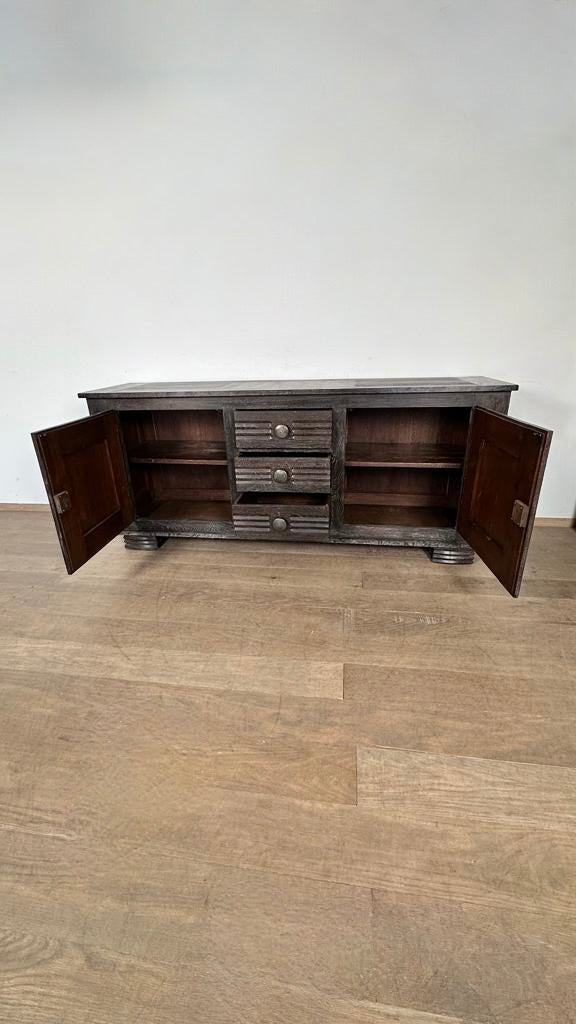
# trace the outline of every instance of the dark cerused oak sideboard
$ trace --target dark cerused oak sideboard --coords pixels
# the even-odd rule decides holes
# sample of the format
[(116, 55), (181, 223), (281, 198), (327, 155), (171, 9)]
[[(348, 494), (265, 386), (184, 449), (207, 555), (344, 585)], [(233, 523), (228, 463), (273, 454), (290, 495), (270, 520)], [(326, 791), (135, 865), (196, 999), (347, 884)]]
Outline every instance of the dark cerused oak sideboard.
[(269, 381), (128, 384), (80, 393), (87, 400), (90, 417), (33, 434), (68, 573), (72, 573), (122, 531), (128, 548), (156, 548), (168, 537), (247, 539), (429, 547), (434, 562), (471, 563), (476, 551), (512, 595), (518, 594), (551, 436), (550, 432), (507, 417), (510, 395), (517, 385), (483, 377), (353, 380)]

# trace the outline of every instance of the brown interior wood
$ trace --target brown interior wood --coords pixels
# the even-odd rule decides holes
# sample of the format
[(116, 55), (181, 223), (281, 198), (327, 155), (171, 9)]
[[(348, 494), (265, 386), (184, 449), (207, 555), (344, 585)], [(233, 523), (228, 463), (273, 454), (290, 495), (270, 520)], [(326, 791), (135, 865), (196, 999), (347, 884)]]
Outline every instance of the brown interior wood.
[(438, 527), (450, 527), (454, 525), (455, 515), (453, 510), (440, 507), (416, 507), (374, 504), (355, 504), (345, 506), (345, 521), (346, 525), (381, 526)]
[(197, 440), (186, 441), (174, 440), (150, 440), (137, 445), (129, 452), (129, 461), (134, 464), (190, 464), (227, 465), (226, 446), (223, 441)]
[(433, 443), (361, 442), (349, 442), (346, 448), (345, 465), (355, 467), (378, 467), (433, 468), (442, 469), (462, 467), (464, 458), (464, 448), (458, 445)]
[(225, 442), (225, 437), (222, 412), (218, 410), (146, 410), (121, 414), (121, 420), (127, 443), (128, 453), (137, 444), (147, 441), (166, 441)]
[(351, 525), (454, 525), (461, 482), (461, 472), (469, 423), (469, 408), (413, 408), (357, 409), (348, 411), (345, 457), (344, 522)]
[(232, 521), (232, 515), (230, 500), (211, 500), (207, 498), (160, 501), (153, 505), (148, 514), (156, 521), (164, 520), (211, 521)]
[(542, 480), (552, 435), (550, 431), (477, 407), (473, 412), (458, 521), (459, 532), (513, 596), (518, 596)]
[(349, 410), (347, 416), (347, 443), (384, 443), (442, 445), (453, 445), (464, 449), (467, 438), (470, 411), (469, 407), (453, 407), (431, 408), (374, 408)]
[(99, 551), (132, 521), (134, 510), (126, 468), (125, 457), (117, 412), (110, 411), (32, 434), (68, 573), (72, 573)]
[[(355, 468), (347, 467), (345, 477), (344, 508), (344, 522), (348, 524), (374, 524), (379, 522), (383, 525), (429, 525), (431, 509), (442, 509), (442, 525), (454, 526), (460, 483), (460, 471), (393, 468)], [(410, 509), (410, 524), (405, 518), (402, 509)], [(376, 519), (375, 508), (381, 509)]]
[(237, 504), (259, 504), (268, 505), (272, 504), (277, 505), (284, 504), (289, 505), (326, 506), (327, 502), (326, 494), (276, 492), (272, 494), (265, 492), (243, 492), (238, 499)]
[[(187, 503), (191, 518), (207, 518), (201, 513), (206, 503), (212, 503), (216, 519), (231, 519), (230, 492), (228, 477), (225, 438), (222, 412), (215, 410), (192, 410), (180, 411), (158, 410), (122, 414), (121, 420), (128, 456), (137, 515), (158, 517), (158, 506), (162, 505), (164, 517), (169, 517), (170, 503), (181, 503), (174, 506), (173, 517), (182, 518), (181, 502)], [(224, 503), (218, 508), (217, 502)]]

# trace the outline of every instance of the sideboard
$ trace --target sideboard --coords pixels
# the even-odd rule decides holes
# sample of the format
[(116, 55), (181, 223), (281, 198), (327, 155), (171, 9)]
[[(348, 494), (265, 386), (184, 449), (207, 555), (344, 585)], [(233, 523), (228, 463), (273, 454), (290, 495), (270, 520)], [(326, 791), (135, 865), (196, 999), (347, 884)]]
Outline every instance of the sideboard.
[(476, 552), (513, 596), (518, 594), (552, 432), (508, 417), (510, 394), (518, 385), (484, 377), (431, 378), (123, 384), (80, 393), (88, 402), (89, 417), (32, 434), (68, 572), (72, 573), (122, 531), (128, 548), (156, 549), (168, 537), (216, 538), (428, 547), (435, 562), (468, 563)]

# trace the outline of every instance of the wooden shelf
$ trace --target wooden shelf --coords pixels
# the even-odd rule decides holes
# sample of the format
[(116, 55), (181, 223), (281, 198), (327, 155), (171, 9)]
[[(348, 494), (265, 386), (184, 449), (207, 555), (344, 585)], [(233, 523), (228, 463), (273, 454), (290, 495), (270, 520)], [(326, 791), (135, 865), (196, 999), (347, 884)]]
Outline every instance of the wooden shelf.
[(382, 468), (386, 467), (398, 468), (455, 469), (462, 468), (464, 457), (464, 450), (461, 446), (446, 444), (359, 442), (351, 442), (346, 446), (345, 461), (346, 465), (351, 467)]
[(139, 520), (149, 519), (154, 521), (165, 520), (218, 521), (232, 521), (232, 508), (229, 500), (209, 500), (200, 498), (192, 500), (166, 500), (155, 505), (146, 516), (137, 516)]
[(227, 465), (226, 446), (224, 441), (151, 440), (140, 444), (129, 453), (129, 462), (139, 464), (154, 464)]
[(381, 526), (440, 527), (453, 527), (455, 523), (455, 509), (427, 506), (400, 506), (377, 504), (372, 505), (351, 503), (346, 502), (344, 510), (344, 524), (349, 525)]
[(430, 493), (379, 491), (372, 492), (356, 490), (347, 490), (344, 496), (344, 503), (352, 505), (385, 505), (397, 507), (402, 506), (411, 506), (422, 507), (426, 506), (439, 507), (448, 507), (450, 504), (445, 493)]

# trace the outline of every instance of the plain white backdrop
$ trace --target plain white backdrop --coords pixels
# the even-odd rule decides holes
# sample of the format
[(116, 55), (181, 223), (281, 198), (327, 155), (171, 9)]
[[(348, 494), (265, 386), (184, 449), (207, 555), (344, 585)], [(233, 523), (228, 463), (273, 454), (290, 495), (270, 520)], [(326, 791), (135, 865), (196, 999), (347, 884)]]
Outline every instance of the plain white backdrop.
[(150, 0), (26, 0), (0, 3), (1, 397), (2, 444), (0, 502), (46, 500), (28, 433), (85, 414), (77, 390), (132, 380), (482, 374), (519, 382), (510, 412), (556, 431), (539, 511), (540, 515), (571, 516), (576, 501), (576, 101), (576, 5), (569, 0)]

